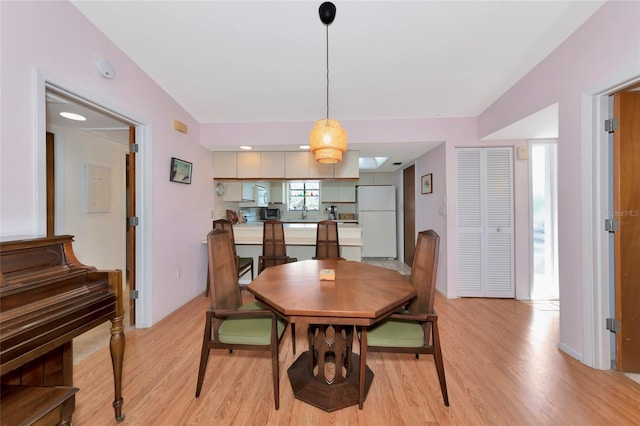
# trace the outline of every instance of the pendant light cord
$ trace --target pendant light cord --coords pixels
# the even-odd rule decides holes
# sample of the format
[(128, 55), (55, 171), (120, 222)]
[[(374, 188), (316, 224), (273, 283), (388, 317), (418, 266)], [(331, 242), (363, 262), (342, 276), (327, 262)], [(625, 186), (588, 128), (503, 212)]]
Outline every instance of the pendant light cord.
[(327, 121), (329, 118), (329, 50), (328, 29), (329, 25), (325, 25), (326, 27), (326, 85), (327, 89), (326, 96), (326, 115)]

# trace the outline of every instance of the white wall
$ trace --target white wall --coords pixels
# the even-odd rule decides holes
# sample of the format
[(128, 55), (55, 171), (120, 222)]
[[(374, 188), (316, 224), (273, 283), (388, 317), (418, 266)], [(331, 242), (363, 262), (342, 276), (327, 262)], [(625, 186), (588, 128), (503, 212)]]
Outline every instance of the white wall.
[[(124, 273), (126, 266), (125, 240), (126, 236), (125, 165), (126, 154), (128, 146), (113, 142), (91, 133), (69, 129), (58, 131), (51, 129), (55, 136), (56, 154), (56, 226), (56, 235), (69, 234), (75, 236), (73, 245), (75, 254), (82, 263), (101, 269), (121, 269)], [(84, 208), (85, 178), (85, 168), (87, 164), (110, 168), (110, 212), (86, 213)]]

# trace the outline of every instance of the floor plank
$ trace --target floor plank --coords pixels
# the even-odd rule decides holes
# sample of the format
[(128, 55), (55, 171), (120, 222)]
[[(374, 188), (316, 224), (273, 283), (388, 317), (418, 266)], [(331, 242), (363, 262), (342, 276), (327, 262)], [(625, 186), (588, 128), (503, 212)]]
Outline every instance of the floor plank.
[[(368, 363), (375, 376), (363, 410), (355, 406), (328, 413), (293, 398), (286, 370), (294, 361), (288, 329), (280, 349), (280, 410), (274, 410), (269, 354), (257, 352), (212, 350), (200, 398), (194, 398), (205, 311), (209, 302), (204, 296), (198, 297), (150, 329), (131, 330), (127, 335), (124, 365), (123, 395), (126, 424), (135, 425), (408, 425), (638, 425), (640, 417), (640, 385), (619, 372), (594, 370), (558, 350), (559, 311), (513, 300), (489, 299), (446, 299), (438, 294), (434, 303), (438, 312), (446, 375), (451, 406), (444, 407), (432, 358), (424, 355), (417, 361), (412, 355), (368, 353)], [(74, 385), (79, 387), (73, 425), (115, 425), (112, 406), (113, 388), (108, 348), (104, 347), (78, 363), (75, 368)], [(298, 354), (307, 348), (305, 326), (297, 326)]]

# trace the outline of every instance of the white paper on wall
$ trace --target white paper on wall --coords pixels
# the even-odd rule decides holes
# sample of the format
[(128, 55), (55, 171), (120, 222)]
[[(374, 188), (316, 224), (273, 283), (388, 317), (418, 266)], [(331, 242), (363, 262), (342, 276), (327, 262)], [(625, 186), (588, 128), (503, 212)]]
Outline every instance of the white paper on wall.
[(88, 164), (84, 164), (84, 186), (83, 209), (83, 213), (106, 213), (110, 212), (111, 196), (111, 168)]

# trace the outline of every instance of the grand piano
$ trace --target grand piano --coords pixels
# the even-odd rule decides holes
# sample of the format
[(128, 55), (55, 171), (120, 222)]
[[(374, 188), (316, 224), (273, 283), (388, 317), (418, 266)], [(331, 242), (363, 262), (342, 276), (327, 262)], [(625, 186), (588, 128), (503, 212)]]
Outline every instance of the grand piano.
[(125, 342), (123, 321), (122, 274), (121, 270), (103, 271), (80, 263), (73, 252), (71, 235), (56, 236), (0, 242), (0, 371), (2, 391), (1, 424), (71, 424), (71, 418), (75, 405), (75, 394), (78, 389), (73, 387), (73, 360), (72, 339), (108, 320), (112, 322), (110, 345), (114, 378), (114, 400), (115, 420), (123, 421), (121, 385)]

